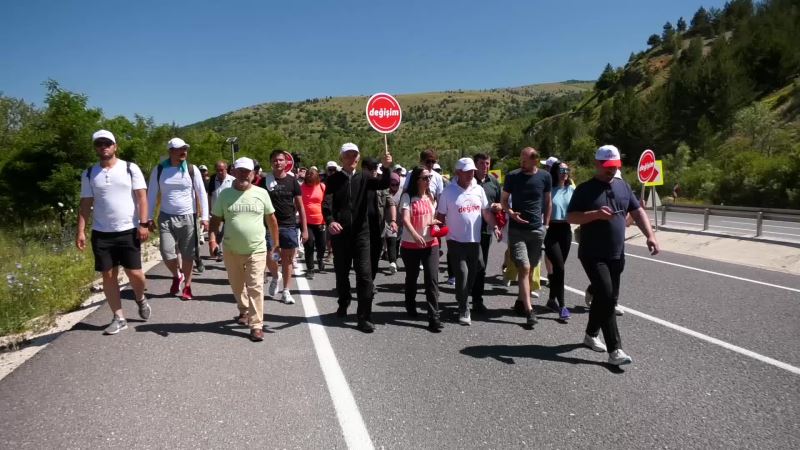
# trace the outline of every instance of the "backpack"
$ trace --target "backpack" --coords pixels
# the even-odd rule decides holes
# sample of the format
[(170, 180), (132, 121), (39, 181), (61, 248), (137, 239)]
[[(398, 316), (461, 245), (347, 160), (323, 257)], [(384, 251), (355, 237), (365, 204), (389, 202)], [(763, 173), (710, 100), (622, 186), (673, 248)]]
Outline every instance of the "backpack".
[[(89, 185), (93, 192), (93, 187), (91, 183), (91, 171), (94, 166), (95, 165), (93, 165), (88, 168), (87, 169), (85, 173), (86, 178), (89, 182)], [(132, 176), (131, 163), (130, 161), (126, 161), (126, 166), (127, 172), (131, 180), (131, 185), (132, 183)]]
[[(195, 209), (199, 212), (200, 208), (198, 195), (195, 191), (195, 183), (194, 185), (195, 173), (194, 175), (195, 165), (187, 163), (189, 169), (188, 170), (191, 182), (191, 187), (193, 195), (197, 204)], [(160, 180), (164, 167), (162, 163), (159, 163), (156, 168), (157, 172), (157, 186), (160, 194)], [(160, 202), (160, 196), (158, 196), (156, 201)]]

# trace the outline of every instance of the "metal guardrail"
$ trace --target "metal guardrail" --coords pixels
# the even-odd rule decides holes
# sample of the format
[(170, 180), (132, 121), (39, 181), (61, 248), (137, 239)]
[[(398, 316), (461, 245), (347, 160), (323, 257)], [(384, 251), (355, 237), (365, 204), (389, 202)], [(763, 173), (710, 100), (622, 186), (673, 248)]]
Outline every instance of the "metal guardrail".
[(662, 215), (661, 220), (661, 226), (667, 223), (666, 216), (667, 212), (674, 212), (690, 214), (703, 214), (704, 218), (703, 223), (703, 231), (709, 230), (709, 218), (713, 215), (718, 216), (751, 219), (756, 219), (756, 237), (761, 237), (763, 233), (763, 221), (766, 220), (800, 223), (800, 210), (767, 208), (743, 207), (704, 205), (691, 206), (693, 205), (663, 205), (659, 207)]

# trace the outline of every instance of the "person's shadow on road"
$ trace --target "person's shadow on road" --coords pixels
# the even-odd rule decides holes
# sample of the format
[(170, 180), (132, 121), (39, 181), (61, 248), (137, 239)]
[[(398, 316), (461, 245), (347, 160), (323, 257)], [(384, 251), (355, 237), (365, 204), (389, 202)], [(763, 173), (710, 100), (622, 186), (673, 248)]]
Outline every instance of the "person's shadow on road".
[(566, 363), (571, 364), (578, 364), (595, 365), (603, 367), (614, 373), (624, 373), (624, 371), (618, 367), (606, 363), (568, 356), (563, 356), (563, 354), (581, 348), (586, 348), (581, 344), (576, 343), (572, 344), (564, 344), (556, 346), (530, 345), (483, 345), (467, 347), (459, 351), (465, 355), (480, 359), (487, 358), (491, 358), (506, 364), (515, 364), (514, 358), (531, 358), (549, 361)]
[(207, 323), (151, 323), (135, 326), (136, 332), (152, 332), (163, 337), (167, 337), (171, 334), (192, 333), (203, 332), (220, 334), (245, 338), (249, 337), (249, 330), (236, 323), (235, 320), (225, 320)]

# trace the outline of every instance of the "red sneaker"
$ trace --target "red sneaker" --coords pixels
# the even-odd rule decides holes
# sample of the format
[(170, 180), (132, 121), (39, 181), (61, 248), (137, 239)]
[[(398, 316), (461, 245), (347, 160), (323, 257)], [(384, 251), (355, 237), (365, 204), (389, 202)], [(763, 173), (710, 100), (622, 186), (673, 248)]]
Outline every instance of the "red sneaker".
[(177, 295), (180, 291), (180, 283), (183, 281), (184, 277), (182, 273), (181, 274), (180, 272), (178, 277), (173, 277), (171, 286), (170, 291), (169, 290), (170, 295)]
[(191, 288), (191, 286), (185, 286), (181, 295), (180, 298), (184, 301), (192, 300), (193, 298)]

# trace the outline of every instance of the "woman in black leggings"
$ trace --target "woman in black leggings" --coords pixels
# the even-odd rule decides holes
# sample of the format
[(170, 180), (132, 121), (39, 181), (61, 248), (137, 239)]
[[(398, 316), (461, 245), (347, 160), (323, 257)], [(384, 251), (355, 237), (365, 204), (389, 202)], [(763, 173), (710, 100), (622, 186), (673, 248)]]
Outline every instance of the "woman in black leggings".
[(570, 225), (566, 220), (567, 208), (570, 202), (574, 188), (570, 179), (570, 169), (566, 163), (554, 163), (551, 167), (551, 177), (553, 181), (552, 194), (552, 207), (551, 220), (544, 241), (545, 253), (552, 265), (552, 273), (548, 275), (549, 287), (549, 299), (546, 306), (559, 313), (559, 320), (566, 320), (570, 318), (570, 313), (564, 302), (565, 264), (571, 247), (572, 233)]

